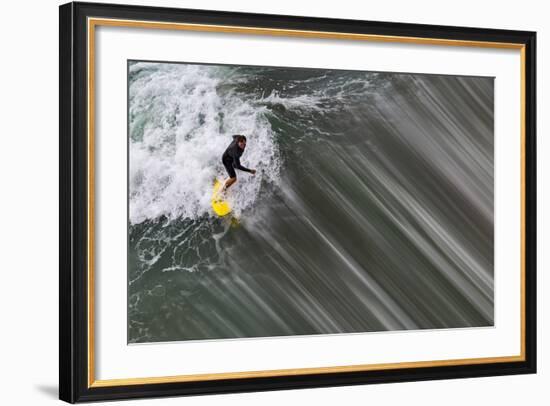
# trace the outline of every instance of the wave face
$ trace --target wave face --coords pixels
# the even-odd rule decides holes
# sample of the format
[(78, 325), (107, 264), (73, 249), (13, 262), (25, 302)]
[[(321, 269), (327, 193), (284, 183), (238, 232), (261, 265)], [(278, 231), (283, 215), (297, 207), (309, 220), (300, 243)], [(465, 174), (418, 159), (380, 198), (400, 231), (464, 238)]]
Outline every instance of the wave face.
[[(484, 78), (265, 67), (240, 67), (167, 63), (132, 62), (129, 66), (129, 222), (128, 285), (128, 343), (227, 338), (492, 326), (494, 321), (493, 244), (493, 78)], [(256, 176), (238, 171), (238, 183), (231, 188), (228, 198), (234, 209), (232, 217), (217, 218), (209, 207), (213, 179), (227, 176), (220, 159), (233, 134), (246, 134), (249, 142), (241, 160), (244, 166), (258, 169)]]

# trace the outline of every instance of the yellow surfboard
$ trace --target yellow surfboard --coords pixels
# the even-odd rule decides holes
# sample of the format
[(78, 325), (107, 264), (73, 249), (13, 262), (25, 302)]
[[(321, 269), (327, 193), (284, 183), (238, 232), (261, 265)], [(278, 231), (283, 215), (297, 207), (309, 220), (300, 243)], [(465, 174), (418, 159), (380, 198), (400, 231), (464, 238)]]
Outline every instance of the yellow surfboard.
[(214, 185), (211, 201), (212, 206), (213, 210), (217, 215), (221, 217), (226, 215), (230, 213), (231, 209), (229, 203), (221, 198), (223, 197), (218, 196), (218, 193), (222, 186), (222, 183), (216, 179)]

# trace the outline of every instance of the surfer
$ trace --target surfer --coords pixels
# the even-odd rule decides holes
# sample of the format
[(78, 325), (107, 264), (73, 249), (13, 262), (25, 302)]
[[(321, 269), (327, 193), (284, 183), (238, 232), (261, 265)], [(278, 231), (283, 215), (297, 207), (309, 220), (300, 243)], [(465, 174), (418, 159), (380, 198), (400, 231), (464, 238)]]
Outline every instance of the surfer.
[(246, 137), (243, 135), (233, 135), (233, 140), (222, 155), (222, 162), (229, 176), (224, 182), (221, 192), (224, 192), (237, 181), (235, 169), (251, 173), (253, 176), (256, 172), (256, 170), (247, 168), (241, 165), (240, 158), (244, 151), (246, 146)]

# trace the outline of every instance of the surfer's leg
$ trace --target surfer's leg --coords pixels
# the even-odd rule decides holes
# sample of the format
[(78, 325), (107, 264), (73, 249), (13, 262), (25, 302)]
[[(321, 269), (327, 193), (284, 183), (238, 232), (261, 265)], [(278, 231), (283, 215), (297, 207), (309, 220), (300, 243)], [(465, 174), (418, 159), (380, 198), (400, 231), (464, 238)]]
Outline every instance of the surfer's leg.
[(236, 177), (229, 177), (224, 183), (224, 184), (221, 190), (224, 192), (235, 183), (236, 183), (237, 179)]
[(224, 161), (226, 160), (222, 161), (226, 170), (228, 174), (228, 178), (224, 181), (222, 188), (220, 190), (221, 193), (223, 193), (232, 185), (237, 181), (237, 176), (234, 168), (232, 164), (232, 161)]

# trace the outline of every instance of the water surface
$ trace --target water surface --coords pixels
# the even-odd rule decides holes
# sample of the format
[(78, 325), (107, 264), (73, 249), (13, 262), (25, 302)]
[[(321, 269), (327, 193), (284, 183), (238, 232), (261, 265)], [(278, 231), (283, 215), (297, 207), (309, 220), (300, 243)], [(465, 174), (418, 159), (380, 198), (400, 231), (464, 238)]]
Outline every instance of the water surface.
[[(128, 343), (185, 340), (491, 326), (494, 322), (493, 250), (493, 78), (400, 74), (329, 70), (129, 62), (129, 180)], [(255, 177), (241, 171), (228, 199), (234, 208), (233, 216), (218, 219), (209, 207), (213, 178), (226, 176), (220, 159), (233, 134), (247, 134), (248, 144), (241, 162), (259, 171)]]

